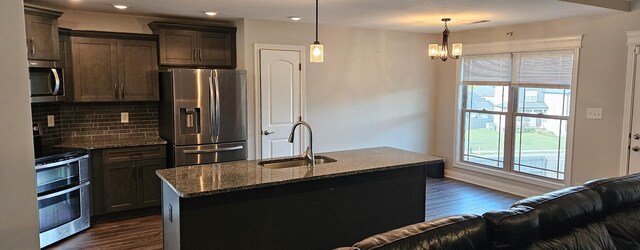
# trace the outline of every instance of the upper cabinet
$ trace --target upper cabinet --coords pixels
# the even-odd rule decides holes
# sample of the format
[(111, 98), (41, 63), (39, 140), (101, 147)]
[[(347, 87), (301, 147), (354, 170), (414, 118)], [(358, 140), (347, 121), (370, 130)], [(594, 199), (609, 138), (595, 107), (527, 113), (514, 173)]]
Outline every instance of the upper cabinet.
[(73, 68), (74, 102), (129, 101), (159, 101), (158, 78), (157, 45), (154, 36), (98, 32), (72, 32), (71, 40)]
[(61, 12), (29, 6), (25, 6), (26, 41), (28, 50), (27, 52), (29, 60), (45, 60), (54, 61), (59, 60), (59, 49), (58, 26), (58, 18), (63, 14)]
[(152, 22), (148, 25), (158, 37), (159, 47), (159, 64), (165, 66), (189, 66), (219, 68), (236, 68), (236, 32), (237, 28), (217, 26), (184, 24), (161, 22)]
[(64, 102), (72, 102), (73, 100), (73, 82), (73, 75), (71, 49), (71, 37), (70, 39), (71, 29), (60, 28), (58, 29), (59, 39), (59, 59), (57, 62), (57, 67), (61, 67), (63, 70), (63, 77), (65, 85), (70, 87), (65, 87)]

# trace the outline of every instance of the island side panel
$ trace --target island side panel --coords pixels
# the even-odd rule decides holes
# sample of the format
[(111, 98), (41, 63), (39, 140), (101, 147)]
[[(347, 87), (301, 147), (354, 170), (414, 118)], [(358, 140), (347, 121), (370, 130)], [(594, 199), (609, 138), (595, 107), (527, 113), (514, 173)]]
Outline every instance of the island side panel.
[[(301, 182), (195, 198), (180, 198), (180, 245), (182, 249), (330, 249), (341, 246), (348, 246), (369, 236), (403, 226), (424, 221), (426, 194), (426, 164), (419, 166), (317, 180)], [(164, 235), (169, 238), (174, 235)], [(174, 219), (176, 211), (174, 207)]]
[(180, 249), (180, 204), (179, 200), (180, 198), (176, 192), (165, 182), (163, 180), (162, 185), (162, 204), (163, 226), (163, 249)]
[(439, 162), (437, 163), (429, 163), (427, 166), (426, 170), (426, 174), (428, 177), (435, 178), (444, 178), (444, 173), (445, 163), (443, 162)]

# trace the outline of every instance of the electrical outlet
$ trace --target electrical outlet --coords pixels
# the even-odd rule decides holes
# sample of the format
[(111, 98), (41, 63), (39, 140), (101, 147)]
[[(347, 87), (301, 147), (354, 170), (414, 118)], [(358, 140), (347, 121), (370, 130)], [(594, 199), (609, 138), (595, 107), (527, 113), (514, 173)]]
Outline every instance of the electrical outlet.
[(127, 112), (121, 112), (121, 123), (128, 123), (129, 121), (129, 113)]
[(589, 119), (593, 119), (602, 120), (603, 114), (602, 108), (587, 108), (587, 113), (586, 118)]
[(54, 127), (55, 125), (55, 116), (53, 115), (47, 115), (47, 126), (50, 127)]

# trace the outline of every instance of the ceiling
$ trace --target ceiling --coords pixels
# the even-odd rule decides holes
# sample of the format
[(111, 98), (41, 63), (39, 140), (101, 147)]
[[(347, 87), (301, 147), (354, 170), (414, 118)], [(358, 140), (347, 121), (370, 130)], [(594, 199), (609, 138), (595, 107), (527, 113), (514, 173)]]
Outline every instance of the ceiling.
[[(614, 10), (555, 0), (320, 0), (320, 23), (325, 24), (402, 31), (433, 33), (441, 32), (443, 28), (440, 18), (451, 17), (450, 27), (451, 31), (491, 27), (579, 16), (615, 13)], [(300, 16), (304, 18), (299, 22), (314, 23), (314, 11), (315, 1), (311, 0), (190, 0), (186, 1), (168, 0), (27, 0), (24, 2), (65, 10), (77, 10), (163, 17), (218, 20), (243, 18), (286, 21), (293, 22), (286, 17), (291, 16)], [(117, 10), (111, 4), (122, 4), (129, 5), (128, 10)], [(202, 11), (218, 11), (218, 15), (214, 17), (206, 17)], [(490, 20), (490, 22), (472, 24), (483, 20)]]

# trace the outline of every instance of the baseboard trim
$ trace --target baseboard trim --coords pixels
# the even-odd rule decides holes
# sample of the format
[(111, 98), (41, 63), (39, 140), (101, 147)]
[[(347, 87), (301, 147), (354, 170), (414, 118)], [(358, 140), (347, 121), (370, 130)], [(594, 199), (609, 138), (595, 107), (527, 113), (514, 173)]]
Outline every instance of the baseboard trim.
[(555, 190), (548, 188), (544, 187), (540, 187), (534, 190), (531, 189), (505, 183), (486, 179), (475, 175), (469, 174), (454, 170), (446, 169), (445, 172), (445, 177), (469, 183), (489, 188), (500, 191), (524, 197), (528, 197), (550, 192)]

